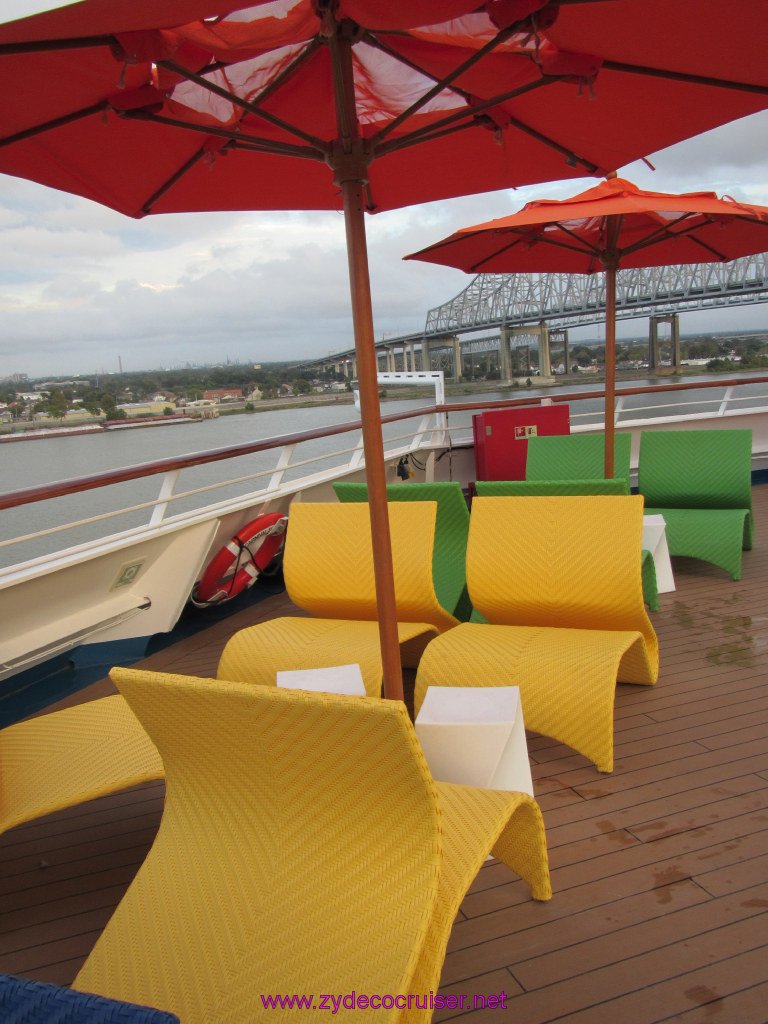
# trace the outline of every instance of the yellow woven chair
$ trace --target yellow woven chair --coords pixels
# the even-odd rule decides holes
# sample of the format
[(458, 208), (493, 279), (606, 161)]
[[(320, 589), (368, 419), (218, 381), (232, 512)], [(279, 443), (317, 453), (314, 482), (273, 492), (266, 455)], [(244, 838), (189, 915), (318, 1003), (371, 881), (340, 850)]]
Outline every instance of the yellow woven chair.
[[(317, 1021), (321, 993), (399, 996), (406, 1007), (356, 1007), (349, 1020), (382, 1022), (429, 1021), (432, 1011), (407, 1005), (408, 994), (422, 997), (437, 988), (447, 939), (462, 897), (491, 849), (528, 882), (537, 900), (551, 896), (543, 824), (537, 803), (525, 794), (487, 791), (433, 782), (403, 703), (300, 691), (116, 668), (111, 676), (160, 750), (167, 776), (166, 805), (156, 842), (74, 983), (74, 988), (172, 1011), (186, 1024), (252, 1024), (286, 1018)], [(265, 1005), (267, 997), (314, 993), (315, 1008), (282, 1010)]]
[(643, 499), (638, 495), (602, 496), (478, 497), (473, 502), (467, 560), (467, 580), (472, 603), (488, 623), (464, 623), (430, 643), (421, 661), (416, 679), (415, 706), (417, 713), (429, 685), (519, 685), (526, 727), (563, 742), (591, 759), (602, 772), (613, 769), (613, 712), (616, 681), (654, 685), (658, 676), (658, 641), (642, 601), (641, 562)]
[[(225, 647), (216, 673), (221, 679), (274, 685), (276, 671), (325, 667), (358, 662), (369, 697), (381, 694), (382, 672), (368, 505), (357, 503), (292, 503), (290, 510), (283, 565), (287, 591), (292, 601), (314, 617), (281, 617), (238, 631)], [(458, 620), (440, 605), (434, 589), (432, 565), (437, 503), (433, 502), (388, 503), (401, 656), (404, 664), (415, 668), (426, 644), (437, 634), (456, 625)]]
[(147, 781), (163, 777), (162, 764), (157, 750), (121, 696), (115, 695), (20, 722), (0, 730), (0, 832), (47, 814)]

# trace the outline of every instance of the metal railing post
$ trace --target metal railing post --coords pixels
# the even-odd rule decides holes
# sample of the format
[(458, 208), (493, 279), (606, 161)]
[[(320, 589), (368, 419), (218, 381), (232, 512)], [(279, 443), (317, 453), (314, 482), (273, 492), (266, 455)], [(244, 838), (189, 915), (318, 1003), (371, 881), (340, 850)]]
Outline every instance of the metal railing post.
[(277, 466), (271, 477), (267, 490), (277, 490), (282, 482), (283, 477), (290, 464), (296, 445), (285, 445), (281, 451)]
[(158, 525), (163, 521), (167, 509), (173, 495), (176, 483), (180, 474), (180, 470), (175, 470), (164, 474), (157, 503), (153, 509), (150, 519), (149, 525), (154, 526)]
[(727, 387), (718, 409), (717, 416), (723, 416), (733, 395), (733, 385)]

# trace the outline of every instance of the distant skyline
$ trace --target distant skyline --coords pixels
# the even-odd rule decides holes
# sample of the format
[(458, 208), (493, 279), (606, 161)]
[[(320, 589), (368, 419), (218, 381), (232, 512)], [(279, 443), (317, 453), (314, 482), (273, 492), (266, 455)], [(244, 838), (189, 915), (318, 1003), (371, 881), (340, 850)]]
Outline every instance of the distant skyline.
[[(0, 378), (23, 372), (31, 377), (118, 372), (120, 360), (125, 371), (227, 360), (258, 363), (321, 356), (353, 346), (344, 226), (341, 212), (276, 212), (183, 214), (132, 220), (89, 201), (0, 174)], [(420, 263), (404, 263), (402, 258), (461, 227), (508, 214), (534, 198), (563, 198), (597, 183), (588, 178), (465, 197), (371, 216), (366, 219), (376, 338), (422, 330), (428, 310), (449, 300), (467, 286), (471, 278), (457, 270)], [(768, 205), (768, 112), (764, 111), (648, 157), (655, 171), (639, 160), (618, 172), (643, 187), (668, 192), (710, 190), (746, 202)], [(768, 310), (758, 305), (701, 313), (681, 313), (681, 331), (748, 329), (768, 324)], [(61, 4), (27, 0), (3, 0), (1, 22)], [(641, 334), (648, 329), (639, 321), (624, 321), (619, 334)]]

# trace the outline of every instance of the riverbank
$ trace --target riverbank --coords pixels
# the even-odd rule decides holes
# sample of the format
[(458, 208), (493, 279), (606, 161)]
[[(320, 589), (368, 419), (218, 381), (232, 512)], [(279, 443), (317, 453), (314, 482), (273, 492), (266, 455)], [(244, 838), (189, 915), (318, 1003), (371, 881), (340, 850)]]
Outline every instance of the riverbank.
[(70, 426), (53, 427), (21, 426), (19, 424), (7, 425), (7, 429), (0, 433), (0, 443), (60, 437), (67, 437), (86, 434), (98, 434), (116, 430), (163, 426), (185, 423), (198, 422), (201, 418), (182, 415), (151, 418), (143, 418), (74, 424)]
[[(509, 397), (523, 397), (528, 389), (571, 387), (604, 384), (605, 376), (599, 373), (575, 373), (568, 376), (561, 374), (551, 377), (532, 376), (517, 379), (511, 383), (489, 380), (445, 383), (446, 398), (460, 399), (466, 396), (493, 393), (509, 394)], [(15, 424), (0, 425), (0, 442), (69, 436), (115, 429), (123, 429), (146, 426), (165, 426), (186, 422), (200, 422), (200, 418), (180, 415), (90, 423), (82, 423), (59, 427), (43, 427)], [(274, 399), (264, 399), (256, 403), (234, 402), (217, 406), (218, 418), (278, 411), (286, 409), (302, 409), (327, 406), (355, 406), (352, 392), (326, 393)], [(405, 400), (423, 400), (425, 405), (433, 404), (433, 393), (424, 387), (390, 384), (381, 388), (382, 403)], [(646, 369), (618, 372), (617, 383), (645, 380), (659, 380), (683, 375), (669, 368), (651, 372)], [(686, 375), (705, 375), (699, 371), (686, 369)], [(252, 404), (252, 408), (246, 408), (246, 404)]]

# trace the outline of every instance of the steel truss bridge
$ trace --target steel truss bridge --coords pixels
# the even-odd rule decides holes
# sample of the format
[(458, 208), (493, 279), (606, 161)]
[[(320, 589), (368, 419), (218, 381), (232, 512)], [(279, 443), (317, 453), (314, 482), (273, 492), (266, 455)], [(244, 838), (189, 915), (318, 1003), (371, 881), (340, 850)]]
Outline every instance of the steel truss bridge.
[[(605, 286), (603, 274), (583, 275), (557, 273), (520, 275), (504, 274), (478, 274), (458, 296), (428, 312), (423, 337), (447, 336), (483, 329), (507, 327), (511, 328), (546, 322), (551, 331), (603, 322), (605, 314)], [(617, 274), (617, 320), (768, 301), (768, 252), (726, 263), (620, 270)]]
[[(376, 342), (380, 370), (428, 370), (436, 366), (447, 370), (452, 362), (455, 376), (459, 376), (462, 355), (499, 350), (501, 367), (510, 369), (508, 347), (526, 346), (551, 332), (564, 338), (567, 350), (567, 329), (605, 322), (605, 275), (554, 274), (479, 274), (456, 297), (428, 312), (424, 330), (406, 335), (388, 337)], [(649, 317), (649, 365), (658, 365), (657, 322), (667, 320), (672, 323), (673, 341), (679, 362), (678, 314), (682, 312), (768, 302), (768, 252), (723, 263), (619, 270), (617, 276), (616, 320)], [(301, 364), (356, 377), (355, 351), (351, 349)]]

